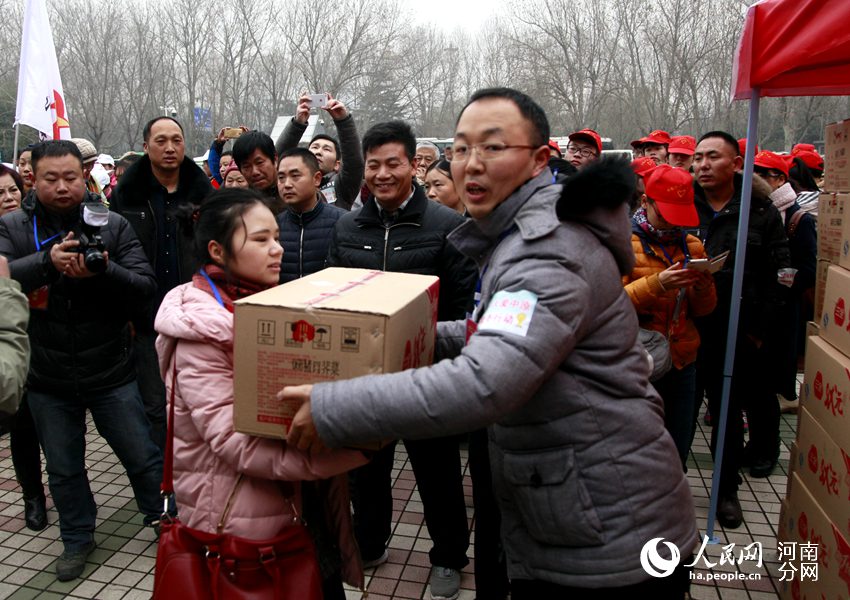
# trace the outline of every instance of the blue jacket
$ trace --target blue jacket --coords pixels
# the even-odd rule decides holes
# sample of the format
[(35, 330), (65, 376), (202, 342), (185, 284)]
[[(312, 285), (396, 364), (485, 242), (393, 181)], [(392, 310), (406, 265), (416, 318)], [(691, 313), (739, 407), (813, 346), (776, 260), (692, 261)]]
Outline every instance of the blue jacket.
[(284, 253), (281, 267), (280, 282), (285, 283), (316, 272), (323, 269), (336, 223), (346, 211), (326, 203), (323, 198), (320, 198), (315, 208), (305, 213), (298, 213), (288, 207), (277, 216), (280, 233), (280, 242), (284, 249)]

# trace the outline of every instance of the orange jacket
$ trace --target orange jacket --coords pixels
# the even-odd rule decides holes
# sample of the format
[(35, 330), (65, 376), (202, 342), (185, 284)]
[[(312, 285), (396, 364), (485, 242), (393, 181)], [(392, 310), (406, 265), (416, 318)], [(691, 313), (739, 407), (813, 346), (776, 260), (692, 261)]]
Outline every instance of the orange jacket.
[[(631, 274), (623, 277), (623, 284), (637, 312), (641, 327), (659, 332), (666, 336), (670, 345), (673, 365), (679, 369), (695, 361), (700, 341), (699, 335), (691, 317), (703, 316), (713, 311), (717, 301), (714, 283), (704, 288), (687, 288), (679, 310), (678, 319), (674, 319), (678, 293), (677, 289), (665, 290), (661, 284), (658, 274), (676, 262), (684, 262), (685, 254), (679, 245), (664, 246), (672, 261), (666, 258), (659, 243), (640, 233), (632, 233), (632, 245), (636, 258), (636, 264)], [(686, 240), (689, 258), (697, 259), (708, 258), (703, 245), (696, 236), (687, 235)]]

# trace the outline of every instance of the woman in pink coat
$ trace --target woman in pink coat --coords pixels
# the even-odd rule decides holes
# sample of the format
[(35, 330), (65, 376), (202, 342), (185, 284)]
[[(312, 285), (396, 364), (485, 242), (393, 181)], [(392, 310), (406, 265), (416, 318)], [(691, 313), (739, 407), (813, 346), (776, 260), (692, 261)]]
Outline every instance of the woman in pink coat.
[[(177, 385), (174, 397), (174, 486), (180, 517), (187, 526), (214, 533), (223, 509), (241, 473), (242, 477), (222, 532), (252, 539), (268, 539), (295, 522), (293, 508), (301, 513), (301, 481), (333, 478), (368, 461), (360, 451), (340, 450), (325, 454), (309, 454), (288, 446), (284, 441), (254, 437), (233, 431), (233, 301), (277, 285), (283, 251), (278, 242), (279, 231), (275, 218), (257, 192), (234, 188), (214, 192), (201, 207), (195, 229), (195, 249), (205, 265), (191, 280), (166, 294), (155, 321), (160, 369), (170, 397), (175, 362)], [(336, 523), (334, 544), (340, 547), (343, 579), (363, 588), (362, 570), (350, 529), (348, 498), (343, 475), (324, 486), (331, 491), (328, 523)], [(280, 485), (284, 481), (296, 483), (288, 486)]]

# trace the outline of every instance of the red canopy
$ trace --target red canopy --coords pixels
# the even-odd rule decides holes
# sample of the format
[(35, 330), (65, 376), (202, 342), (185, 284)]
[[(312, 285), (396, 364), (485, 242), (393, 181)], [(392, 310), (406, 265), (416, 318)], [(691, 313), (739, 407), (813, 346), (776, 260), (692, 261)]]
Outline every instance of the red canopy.
[(732, 100), (751, 99), (753, 88), (760, 88), (760, 96), (775, 96), (850, 95), (850, 0), (762, 0), (749, 7), (733, 63)]

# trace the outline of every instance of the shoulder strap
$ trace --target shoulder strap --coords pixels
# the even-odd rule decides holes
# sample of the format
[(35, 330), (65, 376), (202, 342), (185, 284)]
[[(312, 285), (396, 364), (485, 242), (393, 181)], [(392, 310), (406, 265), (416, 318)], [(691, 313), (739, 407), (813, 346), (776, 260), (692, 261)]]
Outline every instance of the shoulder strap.
[(802, 209), (798, 209), (797, 211), (792, 214), (789, 220), (787, 227), (787, 235), (789, 239), (795, 235), (798, 225), (805, 213)]

